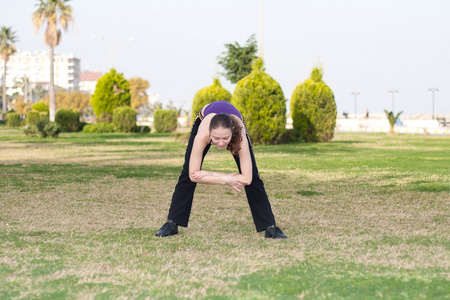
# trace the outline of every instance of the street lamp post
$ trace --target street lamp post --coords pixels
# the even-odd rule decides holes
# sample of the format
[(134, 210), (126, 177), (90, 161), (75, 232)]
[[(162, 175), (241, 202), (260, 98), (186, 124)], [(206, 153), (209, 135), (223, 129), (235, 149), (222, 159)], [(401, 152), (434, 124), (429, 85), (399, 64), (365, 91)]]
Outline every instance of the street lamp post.
[(353, 92), (350, 94), (354, 97), (354, 101), (355, 115), (355, 119), (357, 119), (357, 97), (361, 95), (360, 94), (359, 92)]
[(434, 114), (434, 106), (435, 94), (439, 92), (440, 91), (436, 88), (431, 88), (427, 91), (432, 94), (432, 119), (435, 119)]
[(103, 38), (105, 37), (100, 37), (93, 35), (90, 38), (97, 39), (110, 43), (111, 47), (111, 68), (114, 68), (114, 46), (115, 44), (128, 41), (132, 42), (136, 39), (133, 37), (131, 37), (127, 39), (121, 40), (110, 40)]
[(395, 99), (395, 95), (399, 93), (398, 90), (392, 89), (387, 92), (392, 95), (392, 113), (394, 113), (394, 107)]
[(260, 0), (260, 34), (259, 51), (259, 55), (262, 59), (263, 55), (263, 0)]

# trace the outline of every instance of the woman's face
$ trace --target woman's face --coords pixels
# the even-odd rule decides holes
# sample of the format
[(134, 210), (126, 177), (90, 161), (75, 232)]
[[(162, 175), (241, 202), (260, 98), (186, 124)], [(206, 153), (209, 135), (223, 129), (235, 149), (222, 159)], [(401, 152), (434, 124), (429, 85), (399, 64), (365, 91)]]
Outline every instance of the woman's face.
[(219, 149), (225, 149), (231, 141), (232, 133), (231, 129), (219, 127), (220, 128), (211, 129), (210, 134), (211, 136), (211, 140), (212, 144), (216, 145)]

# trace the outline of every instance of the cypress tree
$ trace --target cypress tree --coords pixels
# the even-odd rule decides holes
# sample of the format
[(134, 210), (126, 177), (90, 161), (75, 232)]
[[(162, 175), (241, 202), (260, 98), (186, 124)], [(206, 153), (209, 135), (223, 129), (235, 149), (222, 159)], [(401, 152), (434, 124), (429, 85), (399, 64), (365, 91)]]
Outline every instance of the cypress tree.
[(252, 72), (238, 82), (232, 97), (231, 103), (241, 112), (247, 124), (248, 130), (253, 143), (260, 144), (273, 144), (278, 142), (285, 132), (286, 120), (286, 100), (279, 84), (269, 75), (265, 72), (264, 63), (262, 58), (257, 58), (252, 65)]
[(310, 78), (297, 85), (292, 95), (290, 105), (294, 129), (299, 133), (300, 138), (308, 142), (328, 142), (333, 138), (336, 121), (337, 110), (333, 92), (322, 80), (323, 75), (323, 71), (322, 67), (318, 66), (313, 68)]

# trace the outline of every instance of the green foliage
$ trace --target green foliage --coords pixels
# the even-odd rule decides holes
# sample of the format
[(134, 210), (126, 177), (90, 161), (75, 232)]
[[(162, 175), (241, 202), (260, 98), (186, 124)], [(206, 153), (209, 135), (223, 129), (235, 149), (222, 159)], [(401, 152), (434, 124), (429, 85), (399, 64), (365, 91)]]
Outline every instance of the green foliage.
[(113, 119), (112, 112), (111, 114), (107, 113), (102, 113), (99, 117), (98, 115), (97, 122), (100, 123), (112, 123)]
[(137, 109), (148, 104), (148, 99), (147, 90), (150, 86), (150, 83), (146, 80), (143, 79), (139, 77), (135, 78), (131, 78), (128, 80), (130, 88), (131, 100), (131, 107), (135, 109)]
[(59, 136), (59, 134), (61, 131), (57, 123), (55, 122), (51, 122), (48, 120), (41, 120), (34, 124), (32, 125), (25, 129), (24, 128), (24, 133), (28, 136), (39, 136), (44, 138), (51, 137), (55, 138)]
[(39, 112), (39, 119), (42, 120), (49, 120), (49, 112), (47, 112), (41, 111), (43, 112)]
[(79, 124), (78, 130), (80, 133), (83, 129), (88, 123), (80, 121)]
[(193, 101), (191, 115), (193, 120), (202, 107), (206, 105), (215, 101), (223, 100), (229, 102), (230, 102), (232, 96), (230, 92), (224, 88), (222, 86), (218, 78), (214, 78), (212, 85), (207, 87), (203, 88), (196, 93)]
[(20, 118), (20, 114), (14, 113), (8, 113), (7, 116), (7, 126), (15, 128), (21, 126), (22, 122), (22, 121)]
[(136, 112), (133, 108), (125, 106), (123, 107), (119, 107), (114, 109), (113, 114), (113, 123), (117, 132), (132, 132), (136, 126)]
[(396, 123), (399, 117), (403, 112), (403, 111), (400, 112), (396, 115), (391, 111), (384, 110), (385, 113), (390, 125), (390, 134), (394, 134), (395, 133), (394, 130), (395, 123)]
[[(70, 92), (63, 90), (58, 90), (55, 94), (56, 107), (60, 109), (65, 108), (73, 108), (82, 113), (86, 113), (90, 105), (91, 107), (91, 96), (85, 93), (76, 91)], [(44, 97), (44, 102), (49, 102), (49, 94)]]
[(290, 103), (294, 129), (298, 131), (300, 139), (310, 142), (328, 142), (333, 138), (336, 121), (337, 110), (333, 92), (322, 80), (323, 75), (323, 71), (321, 67), (314, 67), (311, 73), (311, 77), (298, 85), (293, 92)]
[(178, 114), (176, 110), (157, 110), (155, 111), (154, 112), (154, 126), (156, 131), (159, 132), (172, 132), (176, 130), (177, 126), (177, 122)]
[(111, 133), (115, 131), (115, 129), (114, 124), (110, 123), (102, 122), (100, 123), (98, 123), (88, 124), (83, 127), (82, 132), (87, 133)]
[(248, 75), (252, 72), (252, 66), (253, 60), (257, 58), (256, 54), (257, 50), (257, 45), (254, 33), (247, 41), (246, 46), (240, 46), (237, 42), (225, 44), (227, 51), (223, 52), (222, 57), (218, 56), (218, 63), (224, 68), (226, 72), (222, 74), (226, 78), (232, 83), (236, 83), (243, 78)]
[(33, 111), (28, 112), (26, 116), (26, 123), (28, 126), (35, 125), (40, 119), (40, 113), (37, 111), (31, 110)]
[(265, 73), (264, 64), (262, 58), (258, 58), (253, 65), (253, 69), (252, 73), (238, 82), (232, 97), (232, 103), (241, 113), (246, 121), (248, 130), (253, 143), (260, 144), (270, 144), (277, 143), (285, 133), (286, 119), (286, 100), (280, 86), (272, 77)]
[(137, 133), (149, 133), (151, 132), (151, 128), (148, 126), (136, 126), (134, 131)]
[(73, 109), (59, 109), (56, 113), (55, 117), (55, 121), (60, 127), (61, 131), (66, 132), (74, 132), (78, 131), (80, 114), (77, 110), (72, 108)]
[(91, 104), (95, 113), (99, 118), (103, 113), (112, 114), (114, 109), (118, 107), (125, 106), (130, 106), (131, 101), (131, 97), (129, 85), (128, 81), (124, 77), (122, 73), (117, 73), (115, 69), (111, 69), (111, 71), (102, 76), (97, 82), (96, 87), (94, 94), (91, 99)]
[(32, 105), (32, 110), (33, 110), (40, 112), (49, 112), (49, 108), (46, 102), (40, 101)]

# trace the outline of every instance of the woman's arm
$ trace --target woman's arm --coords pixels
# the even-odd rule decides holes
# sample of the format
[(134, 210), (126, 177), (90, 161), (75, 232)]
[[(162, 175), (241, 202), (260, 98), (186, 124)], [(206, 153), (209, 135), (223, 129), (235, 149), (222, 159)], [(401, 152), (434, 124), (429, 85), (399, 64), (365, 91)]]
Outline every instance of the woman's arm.
[(241, 174), (236, 175), (237, 177), (242, 179), (246, 182), (248, 182), (248, 186), (252, 181), (253, 177), (253, 167), (250, 152), (250, 147), (246, 134), (244, 125), (240, 119), (238, 120), (240, 121), (242, 128), (242, 139), (240, 143), (240, 149), (238, 153), (239, 157), (240, 166), (241, 172)]

